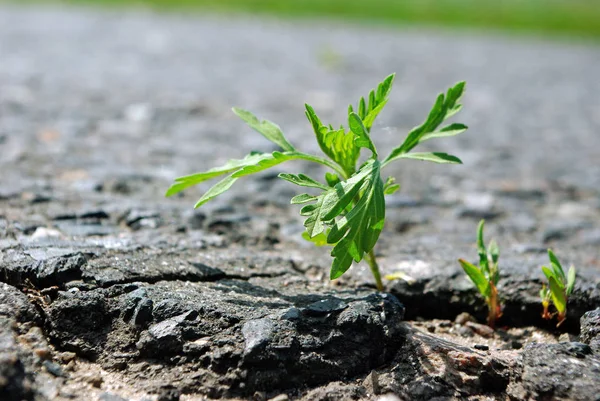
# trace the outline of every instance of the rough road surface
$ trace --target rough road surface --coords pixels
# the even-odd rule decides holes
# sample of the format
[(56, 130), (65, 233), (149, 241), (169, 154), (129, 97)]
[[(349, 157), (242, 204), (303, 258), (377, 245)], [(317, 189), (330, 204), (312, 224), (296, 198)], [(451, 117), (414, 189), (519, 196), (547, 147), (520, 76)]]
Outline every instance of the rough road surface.
[[(600, 305), (600, 48), (589, 45), (411, 30), (400, 31), (319, 23), (295, 23), (234, 18), (9, 8), (0, 8), (0, 400), (199, 400), (205, 397), (285, 400), (396, 399), (597, 399), (600, 389), (600, 311), (590, 312)], [(173, 177), (206, 169), (254, 150), (272, 150), (271, 144), (245, 126), (229, 110), (235, 104), (281, 124), (291, 141), (307, 151), (318, 151), (303, 115), (304, 101), (313, 105), (324, 121), (340, 124), (349, 103), (354, 103), (391, 72), (397, 72), (395, 91), (373, 132), (380, 151), (400, 143), (409, 129), (422, 121), (437, 94), (460, 79), (469, 81), (460, 120), (472, 128), (464, 135), (435, 143), (426, 149), (452, 152), (463, 159), (462, 167), (406, 161), (388, 169), (404, 187), (388, 200), (388, 220), (377, 251), (384, 273), (403, 271), (417, 280), (388, 282), (386, 294), (376, 294), (368, 268), (357, 266), (335, 283), (328, 282), (329, 255), (301, 241), (302, 220), (289, 200), (297, 190), (271, 173), (243, 180), (229, 193), (196, 212), (191, 207), (201, 192), (194, 188), (181, 197), (166, 199), (162, 195)], [(468, 311), (481, 323), (486, 316), (483, 304), (455, 261), (460, 257), (475, 261), (475, 228), (479, 219), (487, 219), (486, 234), (501, 244), (501, 295), (506, 305), (496, 333), (460, 314)], [(567, 264), (576, 264), (580, 276), (561, 330), (542, 320), (538, 295), (548, 246)], [(283, 165), (285, 171), (304, 169), (317, 176), (325, 173), (313, 166)]]

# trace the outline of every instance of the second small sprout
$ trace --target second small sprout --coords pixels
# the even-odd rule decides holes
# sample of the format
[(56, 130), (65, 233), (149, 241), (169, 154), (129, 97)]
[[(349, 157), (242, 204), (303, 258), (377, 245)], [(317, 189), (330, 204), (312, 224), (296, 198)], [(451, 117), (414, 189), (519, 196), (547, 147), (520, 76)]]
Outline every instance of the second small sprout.
[(466, 273), (484, 298), (488, 307), (488, 313), (487, 324), (493, 328), (497, 319), (502, 316), (502, 306), (498, 298), (497, 286), (499, 279), (499, 271), (498, 267), (499, 253), (499, 249), (497, 244), (493, 239), (486, 249), (483, 237), (484, 220), (481, 220), (478, 226), (477, 235), (477, 245), (479, 257), (479, 266), (475, 266), (463, 259), (459, 259), (459, 262)]
[(550, 248), (548, 252), (551, 267), (543, 266), (541, 268), (549, 283), (548, 288), (544, 283), (540, 292), (540, 296), (542, 300), (543, 309), (542, 318), (550, 320), (556, 314), (551, 314), (549, 311), (550, 300), (555, 305), (558, 321), (557, 328), (566, 320), (567, 304), (568, 298), (574, 289), (576, 274), (577, 273), (573, 265), (569, 269), (566, 276), (561, 264)]

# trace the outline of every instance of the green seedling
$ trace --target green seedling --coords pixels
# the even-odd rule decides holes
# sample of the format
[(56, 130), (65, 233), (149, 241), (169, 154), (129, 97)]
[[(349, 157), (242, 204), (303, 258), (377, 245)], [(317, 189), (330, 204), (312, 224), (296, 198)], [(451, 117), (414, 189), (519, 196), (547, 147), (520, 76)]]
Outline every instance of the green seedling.
[[(568, 299), (574, 288), (576, 276), (576, 271), (573, 265), (570, 267), (566, 276), (562, 267), (558, 259), (549, 248), (548, 253), (551, 267), (543, 266), (541, 268), (549, 283), (547, 287), (544, 283), (540, 292), (540, 296), (542, 301), (543, 309), (542, 318), (550, 320), (557, 314), (558, 321), (557, 328), (566, 320), (567, 306)], [(554, 315), (549, 312), (550, 301), (552, 301), (557, 312)]]
[[(392, 177), (382, 180), (381, 171), (391, 163), (400, 159), (422, 160), (439, 163), (460, 164), (460, 158), (441, 152), (411, 152), (418, 144), (436, 138), (450, 137), (461, 133), (468, 129), (464, 124), (454, 123), (440, 127), (443, 122), (461, 109), (460, 99), (464, 91), (465, 83), (461, 82), (450, 88), (446, 94), (439, 94), (425, 122), (410, 131), (404, 141), (381, 160), (371, 137), (373, 123), (388, 101), (394, 78), (393, 73), (371, 91), (367, 99), (361, 98), (356, 108), (349, 106), (347, 114), (348, 126), (336, 128), (321, 122), (314, 109), (307, 104), (305, 113), (312, 127), (319, 146), (327, 158), (302, 152), (287, 140), (279, 126), (267, 120), (260, 120), (250, 112), (234, 107), (233, 112), (264, 137), (277, 145), (281, 149), (271, 153), (253, 152), (242, 159), (230, 161), (224, 165), (207, 171), (177, 178), (165, 195), (170, 196), (190, 187), (220, 176), (226, 176), (205, 192), (194, 206), (198, 207), (229, 189), (239, 178), (266, 170), (291, 160), (304, 160), (324, 165), (330, 170), (325, 175), (323, 182), (303, 174), (280, 173), (279, 177), (296, 185), (308, 188), (313, 192), (299, 194), (291, 199), (291, 204), (304, 204), (299, 213), (306, 218), (304, 224), (306, 230), (303, 237), (316, 243), (332, 246), (331, 255), (333, 259), (329, 277), (334, 280), (344, 274), (354, 262), (367, 261), (374, 276), (378, 290), (384, 289), (373, 249), (384, 226), (385, 218), (385, 196), (396, 192), (399, 188)], [(363, 148), (370, 152), (366, 161), (359, 161)]]
[(483, 236), (484, 224), (484, 220), (481, 220), (478, 226), (477, 235), (477, 246), (479, 257), (479, 266), (476, 266), (463, 259), (458, 260), (467, 275), (475, 285), (478, 290), (485, 300), (488, 308), (487, 324), (493, 328), (497, 319), (502, 316), (502, 306), (499, 301), (498, 296), (497, 286), (499, 279), (499, 271), (498, 267), (499, 253), (499, 249), (497, 244), (493, 239), (486, 249)]

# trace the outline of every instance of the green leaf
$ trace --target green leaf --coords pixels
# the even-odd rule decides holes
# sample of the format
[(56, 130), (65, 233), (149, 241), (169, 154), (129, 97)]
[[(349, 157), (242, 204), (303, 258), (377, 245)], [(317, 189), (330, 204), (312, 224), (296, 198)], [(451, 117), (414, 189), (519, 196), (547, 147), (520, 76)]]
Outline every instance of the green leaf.
[(549, 268), (545, 266), (542, 266), (541, 269), (544, 274), (547, 277), (548, 281), (551, 277), (555, 277), (555, 275), (554, 271)]
[(469, 128), (465, 125), (460, 123), (454, 123), (447, 126), (438, 131), (433, 132), (423, 135), (420, 140), (419, 143), (435, 138), (451, 137), (452, 136), (458, 135), (466, 131)]
[(553, 277), (549, 277), (549, 284), (553, 303), (560, 315), (561, 314), (565, 314), (567, 301), (564, 290), (564, 287), (559, 284), (555, 277), (551, 276)]
[[(346, 208), (358, 194), (363, 185), (366, 174), (363, 170), (356, 174), (356, 175), (345, 181), (340, 182), (333, 187), (321, 187), (325, 191), (315, 198), (315, 203), (304, 206), (301, 210), (300, 214), (307, 217), (304, 224), (311, 239), (325, 230), (325, 225), (330, 223), (336, 217), (341, 213), (345, 211)], [(301, 179), (297, 182), (303, 182)]]
[(575, 283), (576, 277), (576, 271), (574, 267), (575, 266), (570, 266), (568, 273), (568, 276), (566, 288), (566, 295), (569, 296), (573, 291)]
[(550, 299), (551, 293), (550, 295), (550, 291), (544, 284), (542, 288), (540, 291), (540, 297), (542, 301), (542, 302), (546, 302)]
[(566, 281), (566, 277), (564, 271), (560, 262), (551, 249), (548, 249), (548, 255), (550, 260), (553, 267), (557, 272), (558, 273), (557, 278), (558, 279), (564, 281), (562, 282)]
[(287, 161), (299, 158), (296, 152), (282, 153), (277, 151), (270, 154), (262, 154), (263, 156), (254, 164), (247, 165), (235, 172), (232, 176), (238, 178), (257, 173), (268, 169), (284, 162)]
[[(380, 113), (388, 102), (388, 98), (392, 88), (395, 74), (391, 74), (383, 80), (378, 86), (376, 90), (371, 91), (369, 95), (369, 102), (368, 106), (363, 113), (358, 113), (362, 120), (367, 131), (370, 132), (372, 126), (376, 118)], [(364, 103), (364, 98), (361, 98), (361, 103)]]
[(488, 255), (491, 256), (492, 262), (497, 265), (499, 258), (499, 248), (497, 243), (495, 240), (491, 240), (489, 245), (488, 248)]
[(386, 195), (390, 195), (394, 193), (400, 189), (400, 185), (399, 184), (395, 184), (395, 178), (390, 176), (391, 177), (388, 177), (384, 185), (384, 194)]
[(354, 173), (356, 164), (360, 154), (359, 149), (354, 142), (355, 134), (351, 132), (346, 133), (343, 128), (336, 130), (323, 125), (313, 109), (310, 105), (306, 104), (306, 115), (312, 126), (315, 133), (318, 144), (323, 152), (343, 169), (346, 174), (350, 175)]
[(316, 200), (316, 197), (308, 194), (302, 194), (295, 196), (291, 199), (290, 203), (293, 204), (301, 204), (309, 202)]
[[(229, 177), (221, 181), (209, 189), (199, 200), (195, 206), (196, 208), (200, 206), (229, 189), (237, 179), (252, 174), (257, 173), (289, 160), (303, 158), (303, 154), (296, 152), (287, 152), (259, 153), (255, 152), (248, 155), (243, 159), (239, 160), (230, 160), (223, 166), (211, 169), (206, 172), (198, 173), (182, 177), (176, 178), (174, 183), (167, 191), (166, 196), (170, 196), (185, 189), (221, 175), (232, 173)], [(320, 184), (319, 188), (327, 188)]]
[(307, 241), (311, 242), (316, 246), (324, 246), (329, 245), (327, 242), (327, 236), (325, 232), (323, 232), (311, 238), (308, 232), (304, 231), (302, 234), (302, 238), (306, 240)]
[(485, 219), (481, 219), (478, 225), (477, 232), (477, 247), (479, 259), (479, 264), (482, 271), (487, 278), (490, 274), (489, 267), (489, 263), (487, 251), (485, 245), (483, 232), (484, 232)]
[(414, 159), (433, 162), (443, 164), (462, 164), (461, 160), (455, 156), (440, 152), (431, 152), (433, 153), (425, 152), (414, 152), (400, 155), (396, 158)]
[(351, 113), (348, 117), (348, 121), (350, 129), (355, 135), (355, 145), (360, 148), (363, 147), (371, 150), (373, 154), (373, 157), (377, 157), (377, 152), (375, 147), (369, 135), (369, 133), (363, 123), (359, 115), (355, 113)]
[(362, 192), (357, 203), (348, 213), (337, 220), (333, 225), (327, 239), (329, 243), (337, 243), (331, 253), (334, 258), (330, 274), (331, 279), (339, 277), (351, 267), (353, 261), (360, 262), (366, 253), (370, 252), (375, 245), (384, 226), (385, 214), (384, 186), (380, 176), (380, 163), (376, 160), (370, 160), (362, 166), (359, 172), (365, 175), (361, 182)]
[(295, 147), (288, 142), (279, 126), (270, 121), (266, 120), (260, 121), (255, 115), (248, 111), (235, 107), (232, 108), (233, 112), (248, 124), (248, 125), (267, 139), (276, 144), (285, 151), (295, 151)]
[(201, 198), (197, 202), (193, 208), (197, 208), (219, 195), (223, 193), (229, 189), (237, 179), (236, 177), (228, 176), (220, 181), (203, 194)]
[(243, 159), (239, 159), (229, 160), (225, 165), (208, 170), (208, 171), (185, 176), (176, 178), (174, 184), (166, 191), (166, 196), (171, 196), (189, 187), (196, 185), (224, 174), (234, 172), (248, 166), (256, 165), (263, 161), (274, 158), (272, 154), (268, 153), (259, 153), (255, 152), (248, 155)]
[(407, 153), (415, 147), (419, 142), (438, 136), (449, 136), (458, 134), (461, 129), (464, 132), (465, 125), (451, 125), (442, 129), (441, 131), (435, 132), (442, 122), (460, 110), (460, 105), (459, 101), (465, 86), (465, 82), (460, 82), (448, 90), (446, 96), (439, 94), (425, 122), (411, 130), (403, 143), (389, 154), (384, 161), (382, 165), (387, 165), (388, 163), (397, 159), (402, 155)]
[(286, 173), (279, 173), (278, 177), (299, 186), (318, 188), (320, 189), (329, 190), (329, 187), (324, 185), (310, 177), (304, 174), (298, 174), (298, 175)]
[(335, 186), (335, 185), (341, 181), (338, 175), (336, 174), (327, 172), (325, 175), (325, 177), (327, 184), (331, 187)]
[(490, 287), (488, 281), (480, 269), (463, 259), (459, 259), (459, 262), (467, 275), (475, 285), (481, 295), (487, 298), (490, 294)]

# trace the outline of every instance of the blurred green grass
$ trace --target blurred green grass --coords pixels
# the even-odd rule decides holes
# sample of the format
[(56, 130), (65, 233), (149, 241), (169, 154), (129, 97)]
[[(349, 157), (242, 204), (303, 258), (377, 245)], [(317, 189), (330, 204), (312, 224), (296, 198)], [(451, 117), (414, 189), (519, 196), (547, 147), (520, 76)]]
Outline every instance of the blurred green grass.
[(530, 33), (542, 35), (568, 35), (600, 38), (600, 0), (64, 0), (60, 3), (78, 4), (94, 4), (113, 7), (132, 6), (150, 7), (158, 10), (189, 11), (241, 12), (259, 14), (268, 14), (295, 18), (302, 17), (312, 18), (317, 17), (373, 23), (398, 24), (419, 24), (499, 30), (521, 33)]

